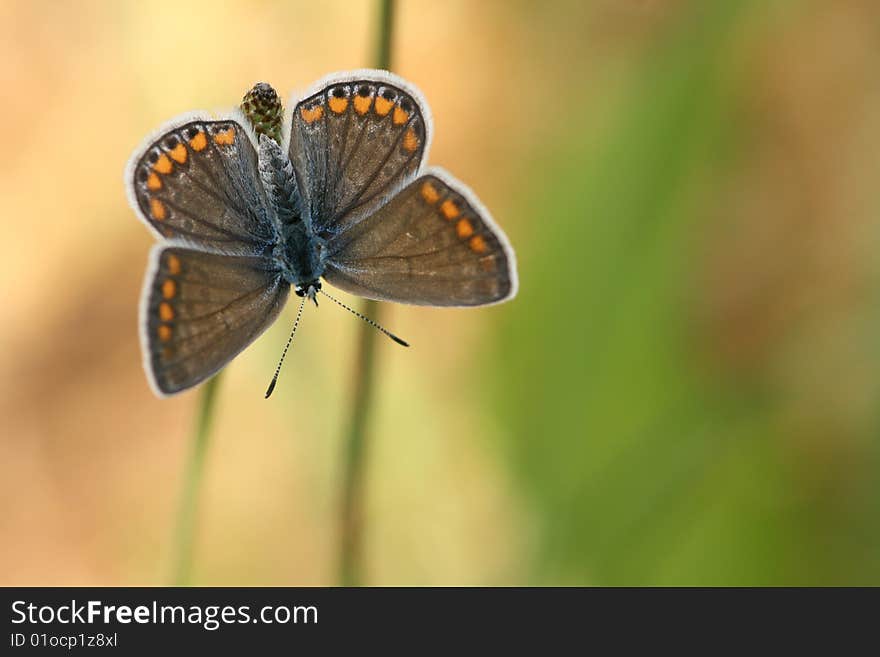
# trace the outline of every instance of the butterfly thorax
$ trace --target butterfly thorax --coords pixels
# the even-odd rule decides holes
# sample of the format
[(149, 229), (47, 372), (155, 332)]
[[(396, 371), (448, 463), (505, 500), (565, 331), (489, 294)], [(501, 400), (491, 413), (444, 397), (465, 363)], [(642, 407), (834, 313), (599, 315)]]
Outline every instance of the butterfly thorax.
[(273, 248), (272, 257), (284, 279), (293, 286), (298, 295), (308, 294), (310, 288), (320, 289), (319, 279), (324, 270), (324, 241), (313, 232), (310, 219), (302, 210), (295, 172), (289, 158), (275, 141), (261, 134), (259, 146), (259, 170), (269, 205), (269, 211), (276, 234), (276, 241)]

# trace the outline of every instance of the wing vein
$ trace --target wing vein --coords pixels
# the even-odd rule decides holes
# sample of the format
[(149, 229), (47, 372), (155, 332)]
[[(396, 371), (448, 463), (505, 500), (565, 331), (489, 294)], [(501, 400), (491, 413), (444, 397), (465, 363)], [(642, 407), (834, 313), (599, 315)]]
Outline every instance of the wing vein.
[[(216, 232), (229, 238), (228, 240), (219, 240), (215, 237), (209, 236), (211, 240), (224, 241), (233, 241), (244, 242), (252, 244), (264, 244), (266, 240), (260, 240), (250, 233), (242, 234), (236, 233), (201, 218), (192, 212), (175, 203), (166, 200), (165, 202), (171, 209), (188, 217), (195, 222), (205, 226)], [(179, 229), (169, 224), (174, 230), (184, 231), (184, 229)]]
[[(378, 191), (373, 193), (370, 197), (362, 201), (360, 200), (366, 190), (371, 186), (395, 151), (405, 131), (401, 128), (379, 165), (374, 169), (373, 173), (354, 198), (349, 203), (346, 207), (336, 213), (327, 223), (328, 225), (336, 222), (342, 217), (347, 214), (353, 209), (369, 201), (377, 195)], [(416, 151), (404, 161), (404, 166), (407, 165), (417, 151)], [(392, 112), (390, 112), (384, 120), (391, 121)], [(393, 180), (403, 167), (402, 166), (392, 178)], [(413, 119), (410, 119), (405, 126), (408, 127)]]
[[(210, 341), (208, 343), (188, 353), (182, 358), (164, 363), (162, 367), (169, 368), (174, 367), (182, 364), (193, 358), (201, 355), (208, 349), (214, 345)], [(196, 338), (204, 336), (209, 336), (223, 330), (223, 327), (215, 327), (211, 329), (192, 334), (172, 344), (177, 345), (186, 344)], [(247, 345), (250, 341), (250, 336), (258, 329), (261, 324), (257, 321), (258, 317), (250, 316), (250, 323), (254, 325), (247, 339), (243, 340), (243, 344)], [(266, 286), (250, 291), (238, 299), (246, 297), (263, 290), (269, 291), (274, 286)], [(237, 301), (233, 300), (223, 308), (209, 314), (217, 314)], [(273, 292), (273, 304), (277, 301), (278, 291), (276, 288)], [(248, 323), (245, 323), (236, 328), (246, 327)]]

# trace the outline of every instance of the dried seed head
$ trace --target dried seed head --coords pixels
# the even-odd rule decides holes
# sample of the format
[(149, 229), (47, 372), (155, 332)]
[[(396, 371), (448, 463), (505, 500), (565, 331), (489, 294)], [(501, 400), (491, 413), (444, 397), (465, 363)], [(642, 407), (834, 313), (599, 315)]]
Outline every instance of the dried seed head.
[(283, 110), (281, 100), (272, 86), (264, 82), (258, 82), (245, 95), (241, 104), (241, 108), (250, 121), (258, 135), (265, 134), (280, 145)]

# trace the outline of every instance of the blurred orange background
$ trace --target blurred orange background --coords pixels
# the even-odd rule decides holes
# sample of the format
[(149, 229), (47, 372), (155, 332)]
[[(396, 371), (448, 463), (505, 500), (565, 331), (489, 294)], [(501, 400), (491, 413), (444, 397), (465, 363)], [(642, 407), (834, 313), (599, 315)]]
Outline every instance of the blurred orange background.
[[(408, 351), (381, 340), (366, 481), (365, 582), (376, 584), (880, 584), (880, 303), (877, 174), (880, 155), (879, 5), (863, 1), (598, 0), (544, 3), (409, 1), (398, 4), (393, 45), (394, 70), (423, 90), (435, 118), (430, 159), (472, 186), (509, 235), (520, 260), (521, 296), (502, 307), (464, 311), (386, 306), (382, 323), (415, 345)], [(122, 177), (126, 160), (145, 135), (178, 113), (234, 106), (255, 81), (266, 80), (285, 95), (333, 71), (369, 66), (377, 20), (375, 2), (0, 2), (0, 113), (7, 140), (0, 168), (4, 238), (0, 246), (0, 283), (5, 310), (0, 333), (0, 585), (149, 585), (169, 582), (175, 519), (198, 394), (158, 401), (146, 386), (137, 337), (137, 302), (151, 237), (127, 205)], [(343, 431), (350, 401), (358, 322), (326, 304), (305, 316), (273, 398), (262, 397), (292, 322), (293, 309), (228, 367), (221, 386), (196, 528), (193, 583), (224, 585), (325, 585), (335, 583)]]

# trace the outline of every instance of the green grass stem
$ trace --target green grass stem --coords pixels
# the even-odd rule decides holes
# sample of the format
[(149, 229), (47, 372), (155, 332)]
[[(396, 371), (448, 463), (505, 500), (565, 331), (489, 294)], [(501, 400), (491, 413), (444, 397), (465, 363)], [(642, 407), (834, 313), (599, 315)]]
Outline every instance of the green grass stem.
[(175, 529), (173, 563), (173, 584), (177, 586), (187, 586), (191, 584), (193, 547), (200, 489), (214, 416), (214, 410), (217, 390), (222, 374), (218, 373), (204, 384), (200, 392), (198, 412), (194, 427), (190, 453), (184, 474), (182, 490)]
[[(367, 441), (368, 435), (367, 431), (375, 377), (375, 346), (379, 333), (365, 322), (360, 329), (358, 341), (358, 355), (355, 362), (353, 400), (345, 436), (339, 541), (339, 583), (344, 586), (355, 586), (363, 583), (362, 547), (363, 525), (364, 477), (368, 447)], [(390, 71), (394, 10), (394, 0), (379, 0), (379, 9), (375, 52), (373, 66)], [(364, 301), (361, 313), (379, 322), (380, 306), (376, 301)]]

